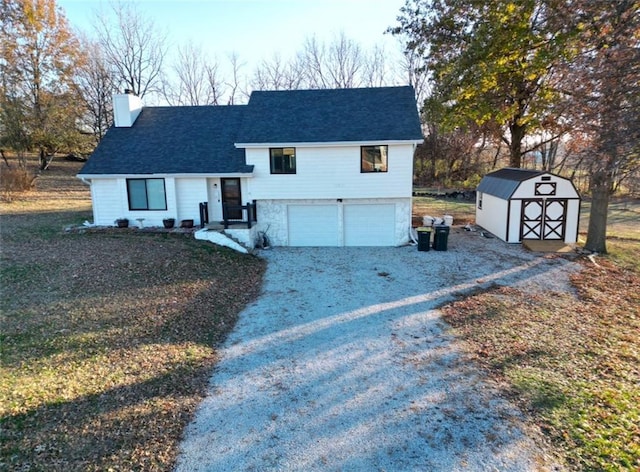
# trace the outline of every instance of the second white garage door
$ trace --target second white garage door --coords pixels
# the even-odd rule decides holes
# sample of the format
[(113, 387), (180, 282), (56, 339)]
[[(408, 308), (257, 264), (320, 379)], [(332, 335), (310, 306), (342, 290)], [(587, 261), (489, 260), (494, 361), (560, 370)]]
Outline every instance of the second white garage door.
[(395, 246), (395, 204), (346, 204), (341, 207), (337, 205), (289, 205), (288, 210), (288, 220), (289, 246)]
[(344, 206), (343, 210), (344, 228), (344, 246), (395, 246), (395, 205), (391, 204), (384, 204), (370, 205), (350, 204)]

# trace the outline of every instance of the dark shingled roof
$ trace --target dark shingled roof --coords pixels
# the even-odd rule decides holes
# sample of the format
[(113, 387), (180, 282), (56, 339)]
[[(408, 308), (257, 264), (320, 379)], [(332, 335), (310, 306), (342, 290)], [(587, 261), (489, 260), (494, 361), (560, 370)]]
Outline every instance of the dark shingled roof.
[(254, 167), (245, 165), (244, 150), (235, 148), (234, 143), (274, 143), (421, 140), (422, 135), (413, 88), (406, 86), (378, 88), (253, 92), (248, 105), (232, 106), (160, 107), (145, 107), (131, 128), (110, 128), (79, 175), (132, 174), (208, 174), (251, 173)]
[(522, 181), (539, 176), (547, 172), (533, 170), (514, 168), (504, 168), (485, 175), (478, 186), (477, 191), (489, 194), (506, 200), (510, 198), (518, 187)]
[(138, 174), (165, 173), (170, 174), (193, 173), (251, 173), (253, 166), (245, 165), (244, 150), (234, 148), (234, 138), (241, 123), (246, 106), (197, 106), (193, 107), (145, 107), (131, 128), (110, 128), (88, 161), (78, 175), (113, 174)]
[(395, 87), (319, 90), (271, 91), (254, 91), (251, 95), (246, 117), (237, 138), (236, 143), (279, 143), (365, 141), (422, 140), (422, 134), (413, 87)]

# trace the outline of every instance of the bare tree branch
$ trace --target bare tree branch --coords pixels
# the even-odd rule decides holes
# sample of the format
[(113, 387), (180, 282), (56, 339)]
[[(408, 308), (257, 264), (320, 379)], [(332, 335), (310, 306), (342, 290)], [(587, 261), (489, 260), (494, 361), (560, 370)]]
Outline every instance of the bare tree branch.
[(95, 27), (98, 38), (103, 47), (107, 61), (113, 69), (118, 81), (118, 85), (131, 90), (141, 98), (146, 95), (161, 92), (161, 76), (163, 65), (167, 50), (166, 43), (166, 34), (158, 33), (158, 29), (151, 19), (142, 15), (133, 4), (114, 1), (111, 5), (112, 18), (104, 14), (98, 15)]

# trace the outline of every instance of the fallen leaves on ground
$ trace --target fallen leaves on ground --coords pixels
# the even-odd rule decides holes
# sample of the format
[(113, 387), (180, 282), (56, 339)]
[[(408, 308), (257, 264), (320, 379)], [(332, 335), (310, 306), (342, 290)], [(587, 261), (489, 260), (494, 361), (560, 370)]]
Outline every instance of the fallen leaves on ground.
[(206, 391), (208, 379), (217, 359), (216, 348), (232, 328), (241, 309), (259, 293), (265, 262), (180, 235), (109, 231), (66, 234), (61, 228), (71, 223), (77, 224), (90, 215), (67, 209), (88, 204), (87, 188), (73, 177), (78, 168), (66, 163), (38, 179), (39, 191), (2, 211), (2, 256), (0, 262), (0, 307), (2, 311), (2, 368), (0, 372), (0, 417), (3, 439), (0, 445), (0, 469), (63, 471), (172, 470), (183, 431)]
[(640, 466), (640, 279), (638, 271), (622, 267), (606, 259), (600, 259), (597, 266), (584, 258), (582, 270), (570, 277), (576, 293), (537, 293), (505, 287), (495, 287), (490, 291), (465, 297), (443, 308), (445, 319), (463, 340), (469, 355), (504, 387), (505, 391), (542, 430), (565, 457), (569, 467), (576, 470), (638, 470)]

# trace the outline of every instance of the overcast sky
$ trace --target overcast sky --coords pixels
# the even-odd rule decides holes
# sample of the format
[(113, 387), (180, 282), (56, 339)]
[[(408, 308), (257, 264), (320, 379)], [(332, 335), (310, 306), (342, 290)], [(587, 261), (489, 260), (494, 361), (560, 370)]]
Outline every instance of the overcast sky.
[[(176, 0), (137, 0), (136, 4), (140, 12), (152, 18), (160, 30), (168, 32), (170, 45), (177, 46), (190, 41), (203, 46), (212, 57), (224, 62), (230, 53), (235, 52), (252, 68), (263, 59), (272, 57), (277, 51), (285, 59), (301, 48), (305, 38), (316, 34), (318, 39), (328, 41), (343, 31), (349, 39), (357, 41), (364, 49), (371, 49), (375, 44), (384, 45), (389, 54), (395, 54), (401, 49), (397, 40), (383, 31), (396, 24), (396, 18), (405, 0)], [(95, 12), (100, 6), (107, 7), (108, 3), (98, 0), (58, 0), (58, 4), (64, 11), (72, 26), (91, 35)]]

